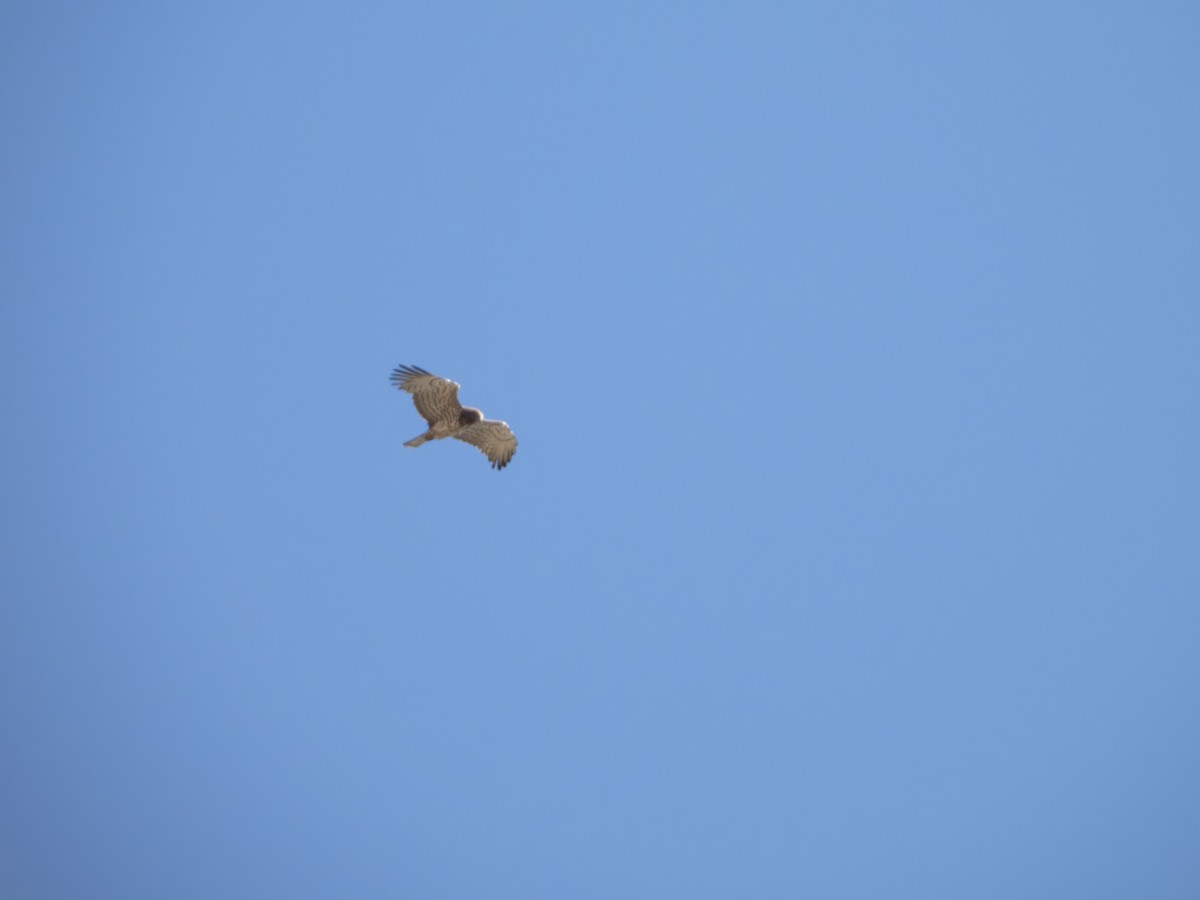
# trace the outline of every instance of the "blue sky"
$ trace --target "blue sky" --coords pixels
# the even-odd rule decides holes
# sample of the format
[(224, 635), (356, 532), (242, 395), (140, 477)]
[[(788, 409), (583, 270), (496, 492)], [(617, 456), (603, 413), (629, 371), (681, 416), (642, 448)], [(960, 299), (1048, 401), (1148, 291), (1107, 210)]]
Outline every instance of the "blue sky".
[[(74, 898), (1194, 898), (1200, 888), (1200, 551), (1200, 256), (1200, 15), (1187, 3), (8, 4), (0, 13), (2, 390), (5, 420), (0, 627), (0, 893), (15, 900)], [(456, 441), (403, 448), (423, 425), (386, 376), (402, 362), (460, 381), (462, 400), (512, 424), (521, 448), (503, 473)]]

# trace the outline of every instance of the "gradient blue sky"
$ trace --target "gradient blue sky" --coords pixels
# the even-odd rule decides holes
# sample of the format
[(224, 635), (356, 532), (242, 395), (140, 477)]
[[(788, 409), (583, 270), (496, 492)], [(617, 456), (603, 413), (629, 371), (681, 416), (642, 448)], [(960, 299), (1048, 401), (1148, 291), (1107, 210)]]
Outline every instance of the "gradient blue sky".
[[(1200, 12), (1190, 3), (25, 3), (0, 9), (4, 458), (0, 627), (0, 895), (17, 900), (212, 898), (1193, 898), (1200, 895)], [(401, 446), (422, 424), (386, 376), (401, 361), (459, 380), (464, 400), (510, 422), (522, 442), (512, 466), (497, 474), (467, 445)]]

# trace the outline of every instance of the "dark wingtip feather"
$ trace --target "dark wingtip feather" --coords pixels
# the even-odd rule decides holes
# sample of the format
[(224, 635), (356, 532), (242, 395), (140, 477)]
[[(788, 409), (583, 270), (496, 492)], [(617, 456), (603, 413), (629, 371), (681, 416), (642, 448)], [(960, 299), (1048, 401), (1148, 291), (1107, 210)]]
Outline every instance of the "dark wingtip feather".
[(399, 364), (393, 371), (395, 373), (403, 373), (409, 375), (415, 374), (430, 375), (431, 373), (419, 366), (411, 366), (403, 364)]
[(419, 367), (400, 364), (391, 373), (390, 380), (398, 387), (402, 387), (405, 382), (409, 379), (421, 375), (432, 375), (429, 372)]

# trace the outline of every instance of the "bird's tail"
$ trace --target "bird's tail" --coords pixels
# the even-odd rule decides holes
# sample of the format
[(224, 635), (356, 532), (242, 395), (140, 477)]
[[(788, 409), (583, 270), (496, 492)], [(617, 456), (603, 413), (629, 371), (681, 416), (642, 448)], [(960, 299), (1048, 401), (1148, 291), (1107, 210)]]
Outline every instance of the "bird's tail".
[(417, 447), (429, 440), (428, 432), (427, 432), (403, 443), (405, 447)]

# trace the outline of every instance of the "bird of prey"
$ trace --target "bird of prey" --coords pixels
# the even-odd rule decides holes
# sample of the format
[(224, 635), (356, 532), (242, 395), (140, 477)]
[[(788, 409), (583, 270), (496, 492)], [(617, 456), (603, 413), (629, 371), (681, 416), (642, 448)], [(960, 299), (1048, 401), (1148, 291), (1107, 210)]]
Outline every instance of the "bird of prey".
[(494, 469), (502, 469), (510, 462), (517, 448), (517, 439), (506, 422), (486, 419), (480, 409), (461, 406), (457, 396), (459, 385), (453, 381), (434, 375), (419, 367), (400, 365), (391, 373), (390, 380), (398, 389), (412, 394), (416, 409), (429, 425), (428, 431), (404, 443), (409, 447), (417, 447), (427, 441), (452, 437), (477, 447), (486, 455)]

